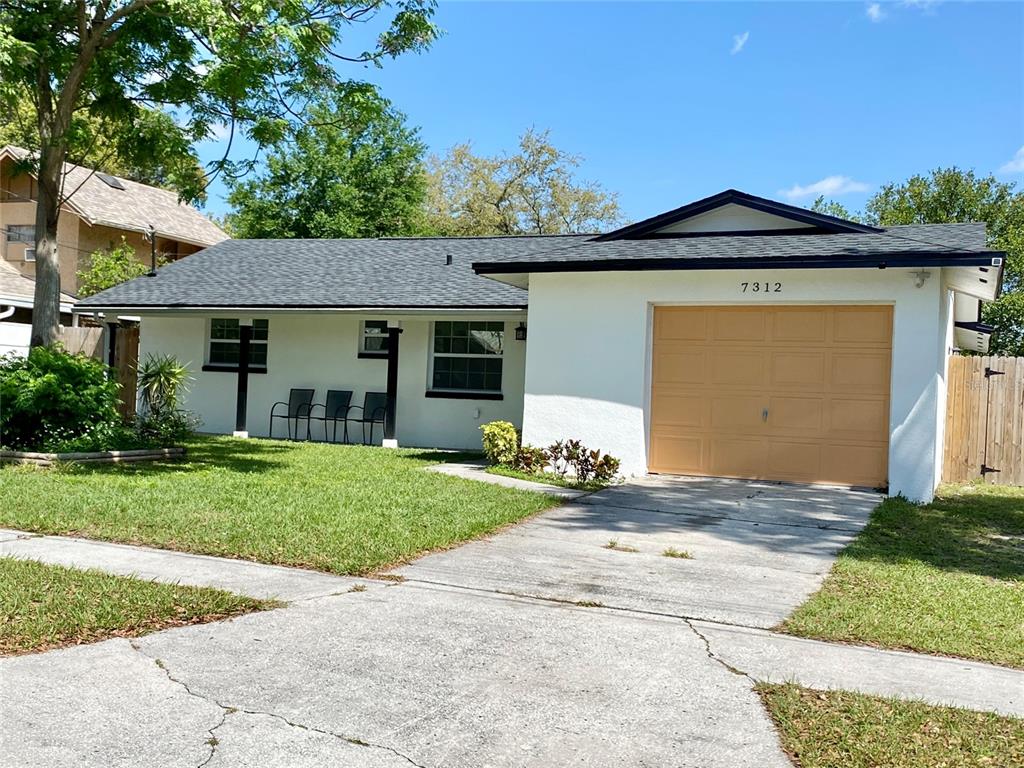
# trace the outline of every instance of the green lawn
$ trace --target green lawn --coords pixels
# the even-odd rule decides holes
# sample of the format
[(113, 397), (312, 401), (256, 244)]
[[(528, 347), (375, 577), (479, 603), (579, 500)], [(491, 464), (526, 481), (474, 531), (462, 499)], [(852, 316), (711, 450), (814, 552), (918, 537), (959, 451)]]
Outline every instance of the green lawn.
[(169, 585), (11, 558), (0, 559), (0, 638), (0, 655), (46, 650), (55, 647), (95, 641), (114, 636), (131, 637), (170, 627), (216, 620), (275, 606), (272, 602), (255, 600), (214, 589)]
[(992, 486), (943, 487), (933, 503), (922, 507), (897, 498), (886, 500), (873, 514), (868, 526), (840, 555), (823, 587), (782, 624), (782, 631), (820, 639), (868, 643), (874, 645), (971, 658), (1024, 669), (1024, 489)]
[(767, 709), (778, 729), (783, 747), (796, 764), (804, 768), (952, 768), (968, 767), (1007, 768), (1024, 765), (1024, 720), (991, 714), (844, 692), (808, 690), (791, 684), (777, 685), (759, 684), (758, 690)]
[(352, 574), (365, 573), (487, 533), (558, 503), (549, 496), (423, 471), (429, 465), (466, 458), (457, 454), (277, 441), (203, 437), (190, 444), (187, 461), (100, 467), (74, 465), (56, 470), (18, 467), (0, 468), (0, 526), (45, 533), (68, 534)]

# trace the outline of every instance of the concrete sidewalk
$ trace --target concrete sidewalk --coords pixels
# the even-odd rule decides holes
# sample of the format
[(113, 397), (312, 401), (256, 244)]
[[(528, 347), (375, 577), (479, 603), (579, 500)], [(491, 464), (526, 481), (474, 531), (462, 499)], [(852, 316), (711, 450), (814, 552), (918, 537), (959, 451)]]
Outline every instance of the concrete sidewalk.
[(275, 599), (288, 602), (341, 593), (366, 580), (339, 576), (308, 570), (138, 546), (118, 544), (79, 538), (39, 535), (0, 528), (0, 556), (9, 556), (84, 569), (94, 568), (115, 574), (174, 584), (214, 587), (257, 599)]

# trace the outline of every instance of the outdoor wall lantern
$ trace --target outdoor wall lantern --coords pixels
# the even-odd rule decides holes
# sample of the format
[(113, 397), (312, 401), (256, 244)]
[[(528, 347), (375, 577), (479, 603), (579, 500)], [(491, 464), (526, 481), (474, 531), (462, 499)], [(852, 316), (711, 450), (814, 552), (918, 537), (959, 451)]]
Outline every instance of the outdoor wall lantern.
[(516, 341), (525, 341), (527, 338), (527, 327), (524, 323), (520, 322), (514, 331)]

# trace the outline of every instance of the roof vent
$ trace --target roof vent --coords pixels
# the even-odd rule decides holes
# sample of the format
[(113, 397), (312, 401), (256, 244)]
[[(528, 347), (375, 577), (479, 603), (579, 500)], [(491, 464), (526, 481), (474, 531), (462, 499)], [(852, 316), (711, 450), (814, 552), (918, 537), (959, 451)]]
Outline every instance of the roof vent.
[(453, 258), (451, 254), (446, 254), (445, 259), (446, 266), (447, 265), (452, 265), (453, 261)]
[(126, 188), (118, 178), (105, 173), (97, 172), (96, 175), (100, 180), (112, 188), (124, 191)]

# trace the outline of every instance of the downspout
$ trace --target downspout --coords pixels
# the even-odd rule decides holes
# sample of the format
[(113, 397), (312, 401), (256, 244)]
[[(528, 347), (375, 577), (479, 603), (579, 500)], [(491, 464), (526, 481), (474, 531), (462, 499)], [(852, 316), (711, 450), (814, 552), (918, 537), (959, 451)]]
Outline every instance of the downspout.
[(15, 306), (7, 306), (6, 308), (0, 309), (0, 320), (3, 320), (13, 315), (15, 311)]

